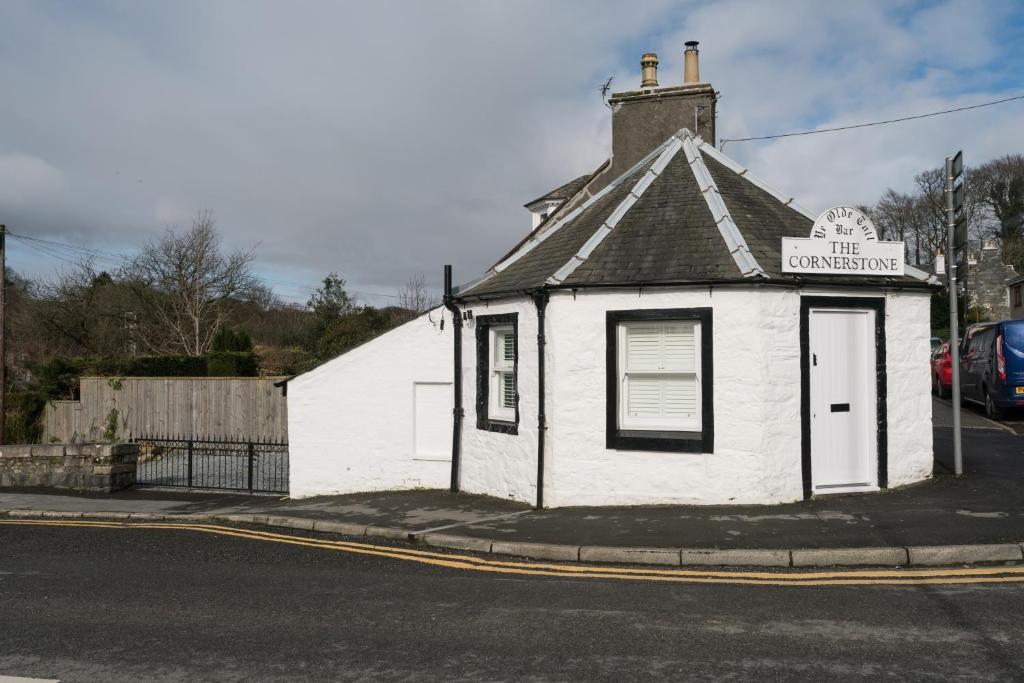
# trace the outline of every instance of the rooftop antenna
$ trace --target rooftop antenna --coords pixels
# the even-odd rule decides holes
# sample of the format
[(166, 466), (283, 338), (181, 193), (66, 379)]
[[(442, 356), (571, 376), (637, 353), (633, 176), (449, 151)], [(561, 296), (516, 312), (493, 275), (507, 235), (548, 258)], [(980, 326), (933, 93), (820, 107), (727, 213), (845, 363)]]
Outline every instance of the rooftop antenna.
[(612, 75), (600, 86), (600, 90), (602, 97), (603, 102), (607, 107), (611, 108), (607, 101), (607, 96), (610, 90), (611, 86), (614, 76)]

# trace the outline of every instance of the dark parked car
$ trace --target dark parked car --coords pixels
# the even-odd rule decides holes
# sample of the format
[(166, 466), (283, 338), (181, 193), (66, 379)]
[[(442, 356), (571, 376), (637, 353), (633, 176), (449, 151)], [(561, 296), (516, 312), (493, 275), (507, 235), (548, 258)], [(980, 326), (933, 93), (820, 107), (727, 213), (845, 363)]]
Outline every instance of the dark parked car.
[(934, 349), (931, 358), (932, 388), (933, 393), (941, 398), (947, 398), (951, 395), (952, 383), (952, 365), (950, 347), (948, 342), (942, 342), (938, 347)]
[(971, 401), (984, 405), (987, 417), (999, 419), (1007, 408), (1024, 407), (1024, 319), (974, 325), (967, 328), (961, 347), (961, 367), (960, 378), (961, 396), (964, 401)]

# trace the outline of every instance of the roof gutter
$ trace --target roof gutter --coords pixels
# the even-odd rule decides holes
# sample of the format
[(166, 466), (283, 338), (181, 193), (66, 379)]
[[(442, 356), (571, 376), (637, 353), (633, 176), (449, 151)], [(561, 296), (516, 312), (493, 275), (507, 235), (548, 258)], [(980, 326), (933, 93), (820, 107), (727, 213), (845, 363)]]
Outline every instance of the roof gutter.
[[(689, 287), (732, 286), (758, 288), (765, 287), (784, 289), (803, 289), (809, 287), (826, 287), (846, 289), (929, 290), (939, 290), (940, 286), (927, 282), (900, 282), (896, 281), (881, 283), (877, 282), (865, 283), (846, 282), (808, 281), (802, 278), (770, 280), (755, 276), (743, 278), (695, 280), (646, 281), (599, 283), (587, 283), (546, 285), (546, 291), (596, 289), (649, 289), (669, 287)], [(532, 296), (538, 290), (534, 288), (505, 290), (477, 295), (472, 294), (457, 298), (462, 303), (491, 301), (516, 296)]]
[(460, 489), (460, 470), (462, 423), (464, 414), (463, 407), (462, 354), (462, 323), (461, 312), (452, 295), (452, 265), (444, 265), (444, 306), (452, 313), (454, 341), (453, 345), (454, 363), (454, 390), (452, 436), (452, 448), (450, 489), (452, 493), (458, 493)]

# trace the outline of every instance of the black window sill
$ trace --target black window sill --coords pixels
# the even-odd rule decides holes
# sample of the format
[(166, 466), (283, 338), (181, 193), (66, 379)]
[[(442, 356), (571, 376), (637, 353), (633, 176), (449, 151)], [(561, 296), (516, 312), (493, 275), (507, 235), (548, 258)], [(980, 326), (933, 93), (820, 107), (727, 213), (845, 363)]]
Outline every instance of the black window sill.
[(699, 432), (689, 432), (630, 430), (618, 430), (608, 434), (606, 448), (614, 450), (628, 450), (662, 452), (711, 453), (713, 448), (712, 440)]
[(485, 431), (514, 435), (518, 435), (518, 424), (515, 422), (502, 421), (489, 419), (478, 419), (477, 424), (477, 429)]

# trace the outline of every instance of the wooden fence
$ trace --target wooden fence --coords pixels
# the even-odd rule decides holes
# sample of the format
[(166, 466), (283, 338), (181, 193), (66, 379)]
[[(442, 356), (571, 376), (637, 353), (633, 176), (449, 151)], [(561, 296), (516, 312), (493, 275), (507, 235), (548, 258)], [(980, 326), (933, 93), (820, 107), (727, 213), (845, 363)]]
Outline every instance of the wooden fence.
[(242, 438), (248, 440), (287, 441), (287, 420), (286, 399), (273, 383), (283, 378), (194, 378), (132, 377), (124, 378), (82, 377), (80, 401), (52, 401), (45, 408), (43, 443), (95, 441), (111, 441), (144, 434), (177, 435), (211, 438)]

